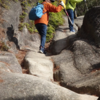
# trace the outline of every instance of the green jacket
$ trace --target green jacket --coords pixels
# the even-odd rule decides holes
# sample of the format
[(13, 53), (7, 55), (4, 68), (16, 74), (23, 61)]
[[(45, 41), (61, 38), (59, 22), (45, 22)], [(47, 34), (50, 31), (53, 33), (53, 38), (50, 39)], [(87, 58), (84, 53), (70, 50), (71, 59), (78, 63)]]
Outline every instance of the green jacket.
[(76, 9), (76, 4), (83, 1), (84, 0), (68, 0), (67, 4), (66, 5), (66, 9), (72, 9), (74, 12), (75, 7)]

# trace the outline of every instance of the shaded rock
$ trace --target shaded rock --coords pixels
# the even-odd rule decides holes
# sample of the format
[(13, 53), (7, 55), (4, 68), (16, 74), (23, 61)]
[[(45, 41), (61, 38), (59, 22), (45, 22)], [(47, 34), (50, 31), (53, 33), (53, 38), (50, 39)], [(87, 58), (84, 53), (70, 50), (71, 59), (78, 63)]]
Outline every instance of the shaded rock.
[[(52, 53), (52, 54), (56, 55), (54, 54), (59, 54), (62, 50), (66, 48), (67, 41), (67, 37), (70, 35), (76, 34), (73, 32), (69, 32), (68, 21), (67, 22), (67, 18), (65, 15), (64, 20), (65, 18), (65, 22), (63, 26), (59, 26), (55, 33), (54, 37), (50, 45), (50, 50)], [(73, 26), (76, 28), (77, 31), (79, 29), (75, 26)]]
[[(85, 36), (83, 36), (95, 42), (95, 43), (98, 47), (100, 43), (100, 7), (98, 6), (99, 7), (94, 7), (88, 11), (87, 12), (85, 15), (83, 22), (82, 28), (83, 30), (81, 31), (83, 31)], [(78, 34), (81, 36), (81, 35), (80, 31)]]
[(25, 67), (29, 69), (29, 74), (39, 77), (40, 77), (47, 80), (52, 81), (53, 81), (53, 64), (50, 58), (45, 56), (44, 54), (32, 52), (33, 51), (29, 51), (26, 55), (25, 58), (25, 60), (24, 64), (25, 62), (24, 67)]
[(66, 45), (66, 40), (67, 34), (62, 32), (56, 31), (57, 33), (55, 35), (54, 39), (50, 45), (50, 49), (53, 55), (54, 54), (58, 54), (66, 47), (65, 43)]
[[(66, 43), (66, 49), (65, 49), (58, 55), (52, 56), (53, 62), (54, 60), (55, 68), (54, 77), (56, 81), (58, 81), (61, 85), (74, 91), (80, 93), (86, 93), (95, 95), (99, 96), (100, 94), (100, 89), (99, 82), (100, 84), (99, 78), (100, 74), (99, 76), (100, 70), (99, 72), (100, 66), (100, 48), (97, 47), (96, 43), (98, 42), (99, 36), (96, 38), (98, 38), (96, 41), (95, 31), (96, 33), (98, 29), (99, 31), (100, 26), (99, 25), (99, 14), (100, 14), (98, 9), (100, 8), (100, 7), (95, 7), (88, 11), (85, 16), (82, 27), (76, 35), (70, 36), (69, 34), (67, 38), (65, 37), (67, 40)], [(90, 16), (93, 15), (92, 17)]]
[[(84, 95), (78, 94), (69, 90), (54, 84), (45, 80), (43, 80), (39, 78), (29, 75), (21, 74), (6, 73), (2, 73), (1, 75), (0, 73), (0, 80), (3, 80), (1, 81), (0, 82), (0, 100), (9, 100), (13, 99), (14, 100), (21, 100), (25, 99), (26, 100), (90, 100), (88, 99), (93, 100), (97, 100), (97, 97), (86, 95)], [(5, 90), (6, 88), (6, 92)]]
[[(81, 76), (81, 79), (79, 81), (75, 82), (71, 85), (70, 85), (66, 87), (76, 92), (81, 93), (85, 93), (99, 96), (100, 94), (100, 90), (99, 92), (100, 88), (100, 80), (99, 82), (100, 75), (100, 71), (96, 71), (95, 73), (91, 73), (82, 78)], [(64, 84), (63, 83), (63, 85), (64, 85)]]

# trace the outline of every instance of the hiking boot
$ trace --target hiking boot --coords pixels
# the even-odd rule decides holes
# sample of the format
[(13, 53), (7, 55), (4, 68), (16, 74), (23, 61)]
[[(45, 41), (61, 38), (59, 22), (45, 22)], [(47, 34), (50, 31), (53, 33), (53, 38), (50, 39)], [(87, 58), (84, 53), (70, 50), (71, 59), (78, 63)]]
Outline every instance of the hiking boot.
[(40, 47), (39, 52), (40, 53), (44, 54), (44, 49), (41, 45)]
[(71, 32), (75, 32), (74, 28), (73, 30), (69, 31)]
[(39, 50), (39, 53), (46, 54), (46, 51)]
[(45, 54), (44, 53), (42, 50), (39, 50), (39, 53)]

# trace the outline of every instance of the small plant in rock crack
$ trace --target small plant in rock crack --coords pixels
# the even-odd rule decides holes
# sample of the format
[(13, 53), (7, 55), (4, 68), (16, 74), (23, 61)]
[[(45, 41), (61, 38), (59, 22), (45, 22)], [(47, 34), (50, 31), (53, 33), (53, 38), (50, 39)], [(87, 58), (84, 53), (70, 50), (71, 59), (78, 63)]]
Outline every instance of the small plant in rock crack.
[(0, 50), (3, 51), (8, 51), (9, 47), (3, 42), (0, 42)]
[(11, 3), (7, 0), (0, 0), (0, 6), (5, 8), (8, 9), (9, 9), (9, 6), (7, 6)]
[(26, 12), (22, 12), (22, 14), (20, 16), (20, 21), (23, 22), (25, 17), (28, 15)]

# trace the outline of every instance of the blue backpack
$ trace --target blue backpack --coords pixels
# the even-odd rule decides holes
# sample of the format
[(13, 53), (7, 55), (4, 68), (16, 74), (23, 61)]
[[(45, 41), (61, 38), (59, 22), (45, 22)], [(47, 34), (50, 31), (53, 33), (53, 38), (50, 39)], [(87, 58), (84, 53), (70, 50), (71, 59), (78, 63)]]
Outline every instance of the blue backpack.
[(37, 6), (33, 7), (29, 13), (29, 19), (31, 20), (35, 20), (41, 18), (43, 14), (45, 14), (47, 12), (43, 13), (43, 11), (44, 5), (39, 3), (37, 3)]

